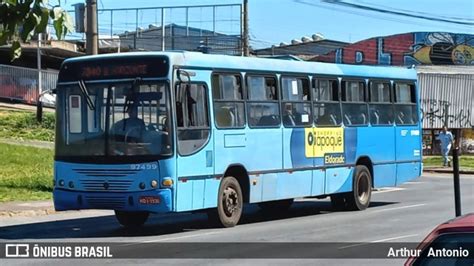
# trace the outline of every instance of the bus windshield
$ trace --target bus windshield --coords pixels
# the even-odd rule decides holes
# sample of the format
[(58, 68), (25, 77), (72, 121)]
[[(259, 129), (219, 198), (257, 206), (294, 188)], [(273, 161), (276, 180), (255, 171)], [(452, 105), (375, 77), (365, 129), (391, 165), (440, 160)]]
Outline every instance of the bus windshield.
[(75, 158), (89, 158), (93, 160), (98, 158), (117, 158), (150, 157), (169, 156), (172, 152), (170, 113), (169, 87), (168, 83), (162, 81), (146, 82), (98, 83), (89, 83), (80, 81), (72, 85), (58, 85), (57, 98), (56, 159)]

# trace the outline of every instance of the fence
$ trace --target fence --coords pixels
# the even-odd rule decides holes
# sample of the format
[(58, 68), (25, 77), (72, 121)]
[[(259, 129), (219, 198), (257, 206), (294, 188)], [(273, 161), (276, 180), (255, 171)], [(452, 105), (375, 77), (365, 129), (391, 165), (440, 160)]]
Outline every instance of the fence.
[[(31, 104), (36, 104), (38, 99), (38, 70), (29, 68), (20, 67), (4, 65), (0, 65), (0, 99), (6, 99)], [(42, 88), (41, 92), (49, 91), (55, 88), (58, 76), (58, 71), (49, 71), (41, 70)]]
[[(209, 53), (215, 53), (233, 55), (242, 55), (242, 4), (219, 4), (213, 5), (178, 6), (130, 8), (104, 9), (98, 9), (98, 17), (99, 49), (120, 49), (120, 51), (132, 51), (136, 50), (153, 51), (172, 50), (205, 51)], [(86, 35), (79, 33), (68, 34), (67, 39), (76, 40), (83, 40)], [(81, 19), (73, 23), (81, 23), (83, 19), (75, 17), (74, 11), (69, 11), (74, 20)]]

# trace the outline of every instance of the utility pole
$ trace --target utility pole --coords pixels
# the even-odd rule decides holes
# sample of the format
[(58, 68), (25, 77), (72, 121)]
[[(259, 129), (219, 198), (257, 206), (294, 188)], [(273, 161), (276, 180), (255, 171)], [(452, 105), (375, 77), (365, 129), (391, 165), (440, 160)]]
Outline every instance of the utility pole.
[(86, 50), (87, 54), (92, 55), (98, 54), (98, 41), (97, 18), (97, 0), (86, 0), (86, 7), (87, 11), (86, 12), (87, 20), (86, 27), (87, 25), (86, 34)]
[(38, 33), (37, 48), (37, 63), (38, 79), (38, 83), (36, 105), (36, 116), (37, 122), (42, 122), (42, 114), (43, 112), (41, 99), (42, 89), (42, 82), (41, 61), (41, 49), (42, 33)]
[(249, 33), (248, 14), (248, 0), (244, 0), (243, 3), (243, 52), (244, 56), (249, 56)]

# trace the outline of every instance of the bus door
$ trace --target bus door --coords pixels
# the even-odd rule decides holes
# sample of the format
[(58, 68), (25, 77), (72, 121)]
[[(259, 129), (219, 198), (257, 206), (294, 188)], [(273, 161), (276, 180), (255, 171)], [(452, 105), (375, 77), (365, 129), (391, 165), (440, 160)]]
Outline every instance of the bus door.
[(213, 177), (214, 169), (213, 146), (213, 138), (210, 125), (211, 117), (209, 106), (209, 96), (210, 92), (208, 88), (210, 73), (202, 71), (194, 72), (180, 70), (181, 76), (186, 75), (188, 80), (182, 82), (178, 82), (175, 88), (175, 96), (177, 127), (177, 161), (176, 210), (181, 211), (201, 209), (208, 205), (216, 204), (217, 200), (217, 188), (215, 194), (206, 197), (206, 184), (212, 180), (213, 185), (210, 187), (219, 187), (215, 185), (216, 181)]

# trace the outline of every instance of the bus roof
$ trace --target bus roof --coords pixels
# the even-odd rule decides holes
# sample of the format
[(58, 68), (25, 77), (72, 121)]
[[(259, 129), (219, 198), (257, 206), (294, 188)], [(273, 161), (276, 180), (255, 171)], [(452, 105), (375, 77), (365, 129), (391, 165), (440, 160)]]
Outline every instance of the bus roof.
[(68, 59), (63, 63), (80, 61), (99, 60), (102, 58), (133, 57), (137, 57), (155, 55), (164, 55), (169, 57), (173, 65), (177, 65), (187, 67), (194, 67), (212, 69), (225, 69), (243, 71), (263, 71), (287, 73), (317, 74), (322, 75), (381, 78), (392, 79), (417, 80), (416, 70), (413, 68), (389, 66), (377, 66), (355, 65), (315, 62), (295, 61), (281, 59), (277, 59), (250, 57), (244, 57), (224, 55), (206, 54), (197, 52), (175, 51), (169, 51), (167, 52), (135, 52), (116, 54), (110, 54), (79, 57)]

